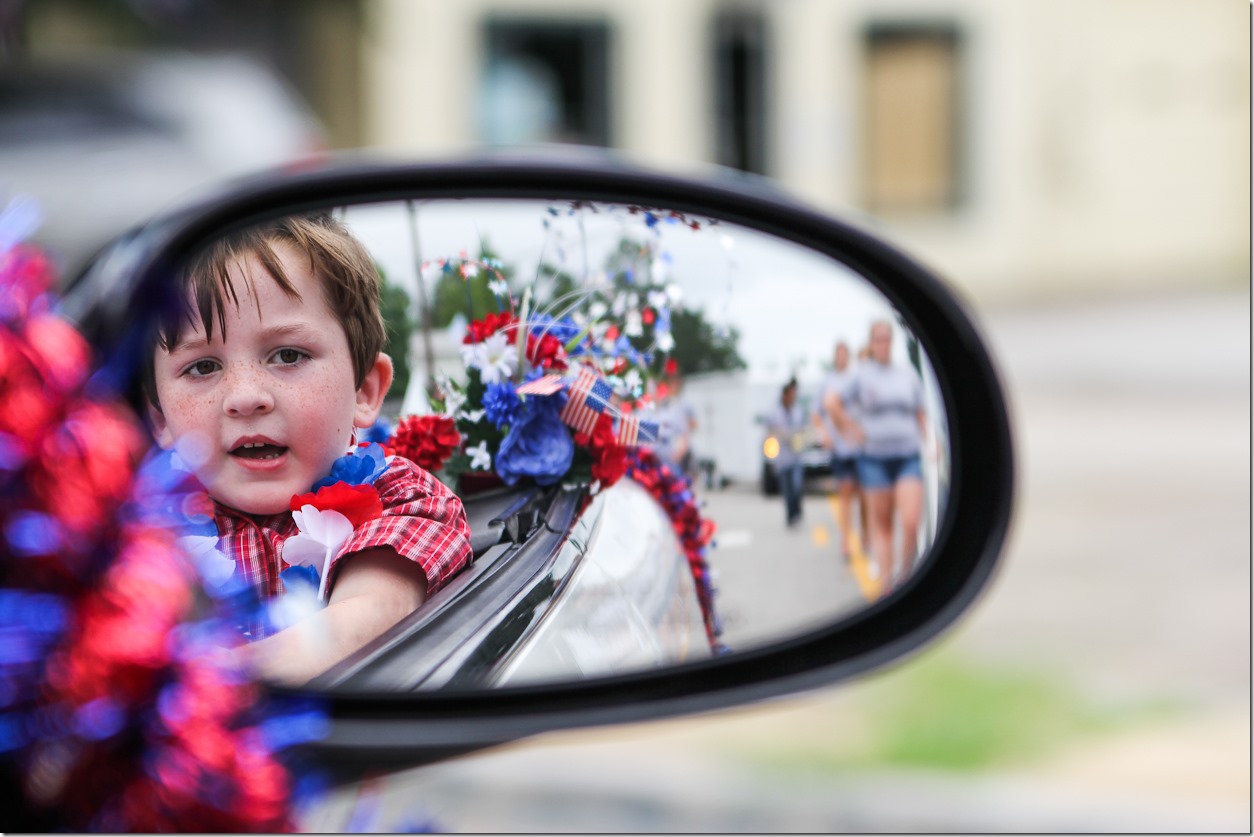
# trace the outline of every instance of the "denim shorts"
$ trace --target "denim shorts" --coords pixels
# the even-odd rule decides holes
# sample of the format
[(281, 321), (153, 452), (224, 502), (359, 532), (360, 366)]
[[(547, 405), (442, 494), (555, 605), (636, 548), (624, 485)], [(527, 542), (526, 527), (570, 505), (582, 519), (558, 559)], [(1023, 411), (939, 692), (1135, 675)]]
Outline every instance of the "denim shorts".
[(845, 457), (832, 455), (830, 465), (832, 475), (838, 483), (850, 480), (855, 480), (858, 478), (857, 467), (857, 456), (851, 456)]
[(894, 457), (883, 457), (859, 456), (857, 460), (857, 473), (862, 489), (873, 490), (890, 488), (899, 481), (908, 478), (922, 479), (921, 459), (917, 453), (906, 456)]

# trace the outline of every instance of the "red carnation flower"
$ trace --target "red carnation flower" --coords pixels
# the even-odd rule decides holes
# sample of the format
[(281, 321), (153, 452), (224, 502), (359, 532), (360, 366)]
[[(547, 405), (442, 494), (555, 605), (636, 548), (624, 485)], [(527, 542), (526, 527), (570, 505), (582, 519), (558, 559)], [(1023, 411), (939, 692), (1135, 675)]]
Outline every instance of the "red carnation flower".
[(306, 505), (311, 505), (320, 510), (334, 510), (344, 515), (355, 528), (371, 520), (380, 518), (384, 509), (377, 490), (373, 485), (352, 485), (342, 481), (320, 488), (316, 492), (293, 496), (290, 506), (291, 510), (299, 511)]
[(567, 367), (565, 349), (561, 342), (551, 334), (546, 334), (538, 340), (534, 335), (528, 335), (527, 359), (534, 367), (538, 367), (548, 370), (565, 371)]
[(452, 417), (439, 415), (407, 416), (400, 421), (394, 434), (385, 447), (392, 453), (409, 459), (430, 472), (438, 471), (462, 442)]
[(588, 440), (586, 445), (592, 455), (593, 461), (591, 471), (593, 478), (599, 481), (604, 489), (613, 485), (626, 473), (628, 465), (628, 448), (617, 443), (613, 429), (611, 416), (603, 413), (598, 419), (590, 437), (582, 436)]
[(483, 342), (497, 332), (517, 324), (517, 318), (507, 311), (488, 314), (480, 320), (472, 321), (468, 326), (467, 331), (463, 339), (464, 344), (473, 344)]

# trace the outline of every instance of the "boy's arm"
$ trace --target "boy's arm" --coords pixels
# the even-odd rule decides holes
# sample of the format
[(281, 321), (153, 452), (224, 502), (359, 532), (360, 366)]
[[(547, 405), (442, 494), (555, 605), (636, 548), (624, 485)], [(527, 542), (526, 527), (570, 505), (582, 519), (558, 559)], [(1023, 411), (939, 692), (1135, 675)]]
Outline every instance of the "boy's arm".
[(289, 628), (263, 640), (236, 649), (237, 660), (263, 680), (291, 685), (301, 685), (325, 671), (377, 637), (425, 602), (427, 590), (426, 575), (421, 565), (400, 555), (390, 547), (376, 547), (344, 558), (326, 607)]

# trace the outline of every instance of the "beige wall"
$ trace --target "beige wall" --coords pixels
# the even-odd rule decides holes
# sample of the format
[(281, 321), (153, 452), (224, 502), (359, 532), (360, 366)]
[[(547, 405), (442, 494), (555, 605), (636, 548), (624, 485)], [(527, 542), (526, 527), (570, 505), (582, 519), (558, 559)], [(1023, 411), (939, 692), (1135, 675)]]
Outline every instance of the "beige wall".
[[(886, 232), (980, 300), (1015, 299), (1132, 287), (1247, 281), (1249, 272), (1249, 5), (1239, 0), (790, 0), (757, 4), (771, 20), (771, 174), (801, 199), (829, 210), (857, 209), (861, 198), (861, 32), (868, 21), (939, 19), (955, 21), (963, 33), (967, 201), (956, 210), (880, 219)], [(413, 157), (464, 152), (476, 145), (474, 98), (481, 59), (478, 27), (486, 15), (589, 17), (611, 23), (611, 132), (617, 146), (647, 164), (684, 172), (713, 157), (708, 23), (720, 0), (373, 0), (366, 7), (365, 143)]]

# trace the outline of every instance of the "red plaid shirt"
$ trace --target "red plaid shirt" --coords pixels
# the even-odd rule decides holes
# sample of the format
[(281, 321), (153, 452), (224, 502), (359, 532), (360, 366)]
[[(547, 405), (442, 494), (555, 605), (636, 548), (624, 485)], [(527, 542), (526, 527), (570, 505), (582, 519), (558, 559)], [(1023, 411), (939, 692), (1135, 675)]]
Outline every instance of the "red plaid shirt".
[[(462, 504), (456, 495), (429, 473), (403, 457), (390, 456), (387, 469), (375, 482), (383, 507), (383, 515), (357, 528), (336, 555), (329, 571), (328, 593), (345, 556), (384, 545), (420, 564), (426, 573), (428, 597), (469, 562), (471, 556), (470, 533)], [(270, 516), (249, 516), (215, 503), (215, 518), (219, 534), (219, 549), (236, 562), (237, 570), (265, 596), (272, 597), (284, 591), (280, 574), (288, 565), (281, 557), (284, 542), (299, 531), (290, 511)]]

